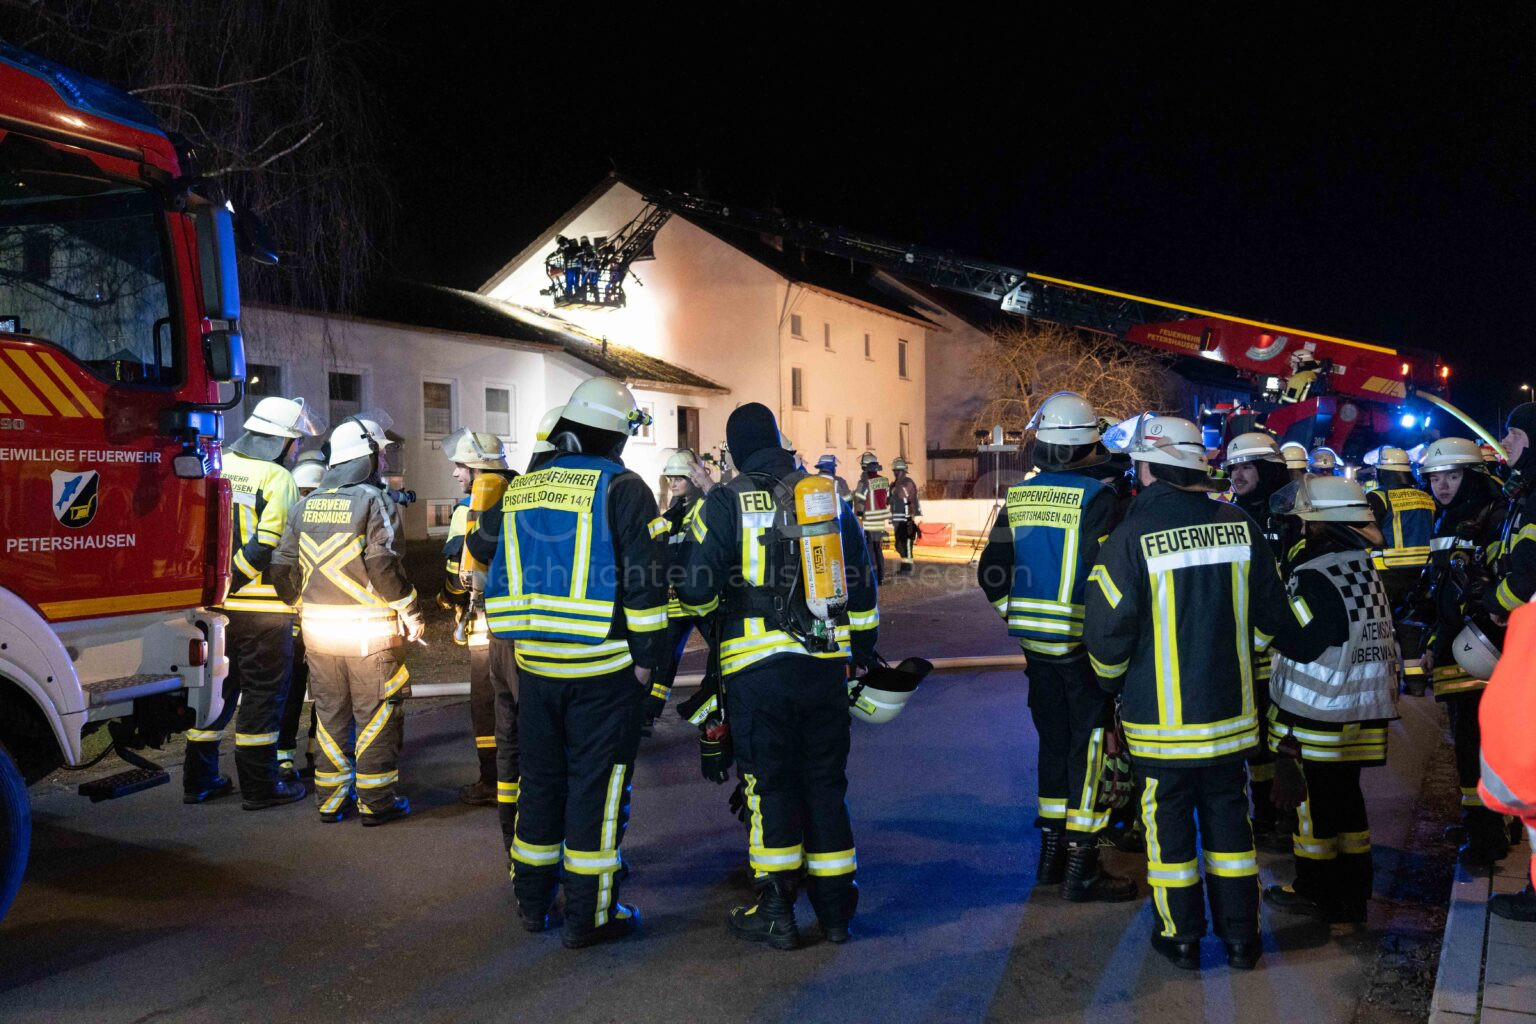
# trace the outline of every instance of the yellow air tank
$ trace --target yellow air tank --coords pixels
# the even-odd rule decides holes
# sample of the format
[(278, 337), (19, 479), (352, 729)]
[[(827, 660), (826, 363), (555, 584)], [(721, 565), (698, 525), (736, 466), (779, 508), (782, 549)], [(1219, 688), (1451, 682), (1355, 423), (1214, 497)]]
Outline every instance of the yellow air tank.
[[(467, 519), (466, 536), (477, 528), (480, 513), (500, 506), (508, 483), (505, 478), (495, 473), (481, 473), (475, 478), (471, 490), (469, 512)], [(487, 566), (474, 558), (470, 551), (466, 542), (462, 553), (461, 564), (461, 572), (486, 571)]]
[(840, 524), (840, 506), (833, 477), (807, 474), (794, 486), (794, 513), (796, 522), (802, 529), (801, 551), (802, 573), (806, 603), (814, 617), (829, 622), (847, 603), (847, 588)]

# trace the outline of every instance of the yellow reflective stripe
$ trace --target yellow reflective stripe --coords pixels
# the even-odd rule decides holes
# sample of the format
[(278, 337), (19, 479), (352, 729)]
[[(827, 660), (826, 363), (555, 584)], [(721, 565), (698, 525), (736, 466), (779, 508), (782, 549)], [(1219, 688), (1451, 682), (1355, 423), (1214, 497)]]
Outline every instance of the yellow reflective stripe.
[(566, 870), (574, 874), (587, 875), (599, 875), (610, 874), (620, 869), (618, 850), (580, 851), (567, 848), (564, 852), (564, 865)]
[(1256, 723), (1252, 728), (1237, 736), (1215, 742), (1199, 744), (1182, 744), (1166, 742), (1144, 742), (1128, 739), (1129, 751), (1137, 757), (1155, 760), (1174, 760), (1212, 757), (1246, 750), (1257, 744), (1258, 731)]
[(253, 734), (236, 733), (235, 738), (236, 745), (242, 747), (269, 745), (276, 745), (279, 733), (274, 731), (269, 733)]
[(253, 579), (261, 575), (255, 568), (245, 555), (243, 549), (237, 549), (233, 558), (234, 565), (245, 576)]
[(1085, 614), (1084, 605), (1071, 603), (1067, 601), (1049, 601), (1017, 597), (1001, 599), (1007, 602), (1010, 610), (1015, 610), (1045, 613), (1071, 619), (1081, 620)]
[(659, 516), (647, 523), (647, 528), (649, 535), (653, 540), (668, 533), (670, 529), (670, 522), (663, 516)]
[(805, 862), (808, 875), (822, 877), (850, 874), (856, 870), (856, 851), (851, 848), (846, 850), (827, 853), (819, 853), (805, 852)]
[(1247, 729), (1257, 725), (1257, 713), (1249, 713), (1216, 722), (1188, 725), (1143, 724), (1126, 721), (1122, 723), (1128, 737), (1137, 737), (1153, 741), (1172, 739), (1219, 737)]
[(520, 781), (507, 782), (497, 781), (497, 797), (498, 803), (509, 804), (515, 804), (519, 802), (520, 794)]
[(407, 667), (402, 664), (385, 684), (384, 698), (387, 700), (399, 691), (409, 681), (409, 673)]
[(775, 848), (756, 846), (749, 846), (749, 864), (756, 871), (768, 872), (794, 870), (801, 867), (805, 860), (802, 844), (787, 847)]
[(329, 787), (349, 782), (353, 779), (354, 773), (350, 768), (339, 771), (326, 771), (316, 770), (314, 777), (316, 785)]
[(1463, 808), (1480, 808), (1485, 806), (1478, 789), (1475, 787), (1460, 787), (1460, 806)]
[(1149, 860), (1147, 866), (1147, 881), (1150, 886), (1177, 888), (1193, 886), (1200, 883), (1197, 860), (1171, 863)]
[(387, 607), (399, 612), (409, 609), (412, 604), (417, 601), (417, 593), (414, 586), (407, 595), (394, 601), (387, 602)]
[(515, 837), (509, 849), (510, 856), (516, 861), (532, 866), (550, 866), (559, 864), (562, 858), (561, 844), (540, 845), (526, 843), (520, 838)]
[(1258, 863), (1255, 849), (1238, 853), (1230, 853), (1205, 850), (1204, 855), (1207, 873), (1214, 876), (1232, 878), (1258, 875)]
[(189, 729), (184, 732), (187, 742), (221, 742), (224, 738), (226, 733), (222, 730), (211, 730)]
[(379, 706), (367, 725), (358, 736), (355, 751), (355, 757), (360, 759), (388, 722), (394, 706), (392, 702), (384, 701)]
[(688, 720), (690, 724), (700, 727), (711, 714), (719, 710), (720, 706), (718, 696), (712, 694), (696, 711)]
[(1505, 578), (1496, 589), (1495, 595), (1500, 605), (1508, 611), (1513, 611), (1525, 602), (1515, 596), (1510, 586), (1509, 580)]
[(487, 621), (491, 629), (503, 632), (518, 629), (532, 629), (542, 631), (588, 636), (598, 639), (606, 638), (611, 630), (611, 622), (594, 622), (586, 620), (553, 617), (545, 615), (515, 614), (502, 615), (490, 614)]
[(992, 602), (993, 606), (997, 609), (999, 613), (1003, 618), (1007, 617), (1010, 600), (1006, 595)]
[(1340, 832), (1337, 837), (1340, 854), (1350, 855), (1369, 854), (1372, 849), (1369, 830), (1357, 832)]
[(702, 618), (711, 614), (719, 607), (719, 595), (713, 597), (703, 605), (691, 605), (680, 601), (680, 608), (690, 616)]
[(1112, 609), (1118, 607), (1123, 595), (1112, 579), (1107, 569), (1103, 564), (1098, 564), (1090, 571), (1089, 580), (1097, 584), (1106, 601)]
[(1305, 598), (1299, 595), (1290, 599), (1290, 604), (1298, 622), (1302, 627), (1306, 627), (1314, 618), (1314, 614)]
[(1056, 820), (1065, 819), (1067, 811), (1067, 800), (1063, 798), (1043, 798), (1038, 798), (1038, 816), (1049, 819)]
[(475, 736), (475, 745), (477, 749), (496, 749), (496, 739), (494, 735), (489, 736)]
[(651, 696), (662, 700), (666, 700), (670, 693), (670, 686), (658, 681), (652, 683), (650, 694)]
[(661, 605), (653, 608), (641, 609), (624, 608), (627, 629), (632, 632), (648, 632), (664, 629), (667, 624), (667, 616), (666, 605)]
[(756, 791), (756, 776), (750, 773), (742, 772), (744, 783), (744, 797), (749, 813), (748, 817), (749, 831), (749, 848), (762, 848), (763, 834), (763, 824), (761, 812), (761, 800)]
[(1041, 632), (1061, 634), (1075, 637), (1080, 636), (1083, 627), (1081, 623), (1056, 620), (1033, 619), (1010, 615), (1008, 622), (1010, 627), (1034, 629)]
[(1159, 720), (1174, 726), (1182, 725), (1183, 715), (1177, 635), (1177, 602), (1172, 569), (1152, 574), (1151, 581), (1157, 607), (1159, 628), (1153, 630), (1156, 689)]
[[(1157, 799), (1158, 779), (1149, 777), (1145, 782), (1142, 793), (1142, 816), (1146, 837), (1148, 863), (1163, 863), (1157, 815)], [(1172, 936), (1177, 934), (1177, 925), (1173, 918), (1166, 891), (1170, 886), (1154, 885), (1152, 889), (1153, 903), (1163, 925), (1162, 936)]]
[(1066, 655), (1077, 649), (1081, 644), (1074, 642), (1051, 642), (1028, 637), (1020, 637), (1020, 643), (1021, 649), (1034, 653), (1053, 655)]
[(1107, 663), (1100, 660), (1090, 652), (1089, 657), (1092, 668), (1097, 675), (1104, 678), (1118, 678), (1124, 675), (1128, 668), (1128, 660), (1117, 663)]
[(553, 678), (585, 678), (614, 672), (633, 664), (632, 658), (627, 648), (622, 652), (604, 659), (578, 662), (574, 661), (544, 660), (526, 657), (519, 651), (514, 655), (518, 667), (542, 676)]
[(879, 615), (878, 608), (865, 611), (848, 611), (849, 628), (853, 630), (864, 630), (876, 628), (879, 624)]
[(383, 788), (398, 783), (399, 777), (398, 769), (381, 773), (355, 773), (355, 785), (360, 789), (372, 789)]
[(1095, 810), (1097, 794), (1104, 767), (1103, 752), (1104, 728), (1096, 728), (1090, 731), (1090, 740), (1086, 754), (1087, 763), (1083, 783), (1075, 805), (1067, 813), (1067, 827), (1069, 831), (1082, 832), (1097, 832), (1108, 824), (1108, 811), (1099, 812)]

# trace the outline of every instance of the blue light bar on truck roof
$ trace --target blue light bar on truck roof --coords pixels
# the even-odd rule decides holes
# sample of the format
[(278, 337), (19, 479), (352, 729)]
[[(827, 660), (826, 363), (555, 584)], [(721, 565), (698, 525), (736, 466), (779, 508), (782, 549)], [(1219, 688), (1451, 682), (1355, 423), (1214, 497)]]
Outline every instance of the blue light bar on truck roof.
[(121, 90), (0, 40), (0, 60), (46, 81), (66, 104), (79, 111), (157, 133), (161, 130), (155, 117), (144, 104)]

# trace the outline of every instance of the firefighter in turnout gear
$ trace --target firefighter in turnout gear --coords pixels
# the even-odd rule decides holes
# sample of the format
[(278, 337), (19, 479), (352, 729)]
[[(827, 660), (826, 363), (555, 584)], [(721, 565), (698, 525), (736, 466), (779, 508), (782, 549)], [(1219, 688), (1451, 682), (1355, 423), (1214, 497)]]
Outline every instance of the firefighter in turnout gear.
[(757, 903), (731, 910), (728, 926), (737, 937), (791, 950), (800, 942), (793, 908), (802, 869), (811, 903), (827, 940), (844, 943), (857, 904), (856, 857), (845, 795), (851, 719), (846, 665), (873, 666), (878, 625), (877, 595), (857, 523), (826, 481), (794, 469), (790, 453), (778, 448), (775, 417), (764, 405), (749, 402), (733, 411), (727, 423), (728, 444), (741, 475), (709, 492), (696, 528), (696, 543), (679, 596), (686, 609), (723, 616), (720, 656), (729, 727), (748, 811), (750, 864), (756, 876)]
[(877, 583), (884, 584), (884, 547), (887, 528), (891, 521), (890, 502), (891, 485), (874, 453), (866, 452), (860, 456), (861, 476), (853, 496), (853, 507), (863, 528), (870, 561), (873, 566)]
[(919, 532), (917, 518), (921, 513), (918, 486), (908, 474), (908, 462), (899, 456), (891, 465), (895, 477), (890, 486), (890, 505), (895, 547), (899, 560), (898, 575), (910, 575), (914, 570), (913, 548)]
[(1121, 697), (1120, 716), (1132, 759), (1145, 775), (1142, 803), (1151, 887), (1159, 924), (1152, 946), (1182, 969), (1199, 967), (1198, 941), (1206, 928), (1196, 837), (1205, 862), (1214, 929), (1225, 943), (1229, 965), (1250, 969), (1259, 957), (1257, 862), (1249, 820), (1243, 760), (1259, 739), (1260, 726), (1253, 679), (1255, 651), (1293, 621), (1270, 547), (1250, 518), (1230, 504), (1208, 498), (1211, 483), (1200, 428), (1186, 419), (1146, 415), (1138, 422), (1127, 449), (1143, 486), (1124, 519), (1102, 546), (1086, 592), (1084, 641), (1102, 688)]
[(354, 798), (363, 824), (374, 827), (410, 814), (409, 800), (396, 794), (404, 699), (408, 696), (408, 672), (401, 658), (401, 644), (420, 639), (425, 628), (416, 593), (406, 577), (399, 546), (401, 531), (399, 508), (384, 490), (380, 475), (386, 468), (388, 417), (376, 411), (350, 417), (331, 431), (327, 471), (319, 487), (296, 505), (272, 562), (273, 583), (280, 597), (290, 603), (301, 602), (300, 617), (321, 754), (314, 780), (321, 821), (342, 821)]
[(224, 452), (222, 475), (233, 488), (233, 549), (230, 595), (219, 609), (230, 618), (226, 642), (230, 669), (224, 685), (224, 712), (209, 728), (188, 730), (184, 778), (184, 802), (197, 804), (233, 791), (231, 780), (218, 774), (218, 747), (229, 719), (235, 717), (236, 761), (244, 809), (254, 810), (303, 799), (305, 789), (297, 780), (286, 781), (279, 777), (277, 746), (293, 655), (293, 606), (274, 589), (268, 568), (299, 494), (286, 464), (298, 437), (319, 435), (325, 427), (301, 399), (270, 397), (259, 402), (245, 422), (243, 435)]
[(1407, 453), (1401, 448), (1386, 446), (1376, 450), (1375, 466), (1377, 486), (1368, 495), (1375, 522), (1384, 539), (1381, 549), (1374, 553), (1375, 564), (1393, 607), (1397, 606), (1414, 586), (1430, 557), (1430, 540), (1436, 516), (1435, 503), (1431, 497), (1418, 488)]
[(1297, 627), (1274, 640), (1267, 745), (1283, 760), (1281, 775), (1295, 780), (1297, 759), (1304, 773), (1305, 799), (1298, 808), (1298, 826), (1293, 838), (1296, 877), (1291, 885), (1268, 887), (1264, 898), (1281, 909), (1321, 916), (1325, 921), (1364, 923), (1372, 886), (1371, 840), (1359, 770), (1385, 764), (1388, 720), (1397, 717), (1398, 653), (1393, 631), (1391, 606), (1370, 551), (1382, 543), (1366, 493), (1356, 482), (1339, 477), (1311, 477), (1287, 487), (1272, 498), (1273, 511), (1303, 522), (1304, 548), (1286, 584)]
[(1084, 588), (1102, 542), (1118, 522), (1117, 496), (1107, 484), (1081, 472), (1108, 460), (1092, 406), (1076, 392), (1059, 392), (1045, 400), (1029, 425), (1035, 432), (1034, 462), (1040, 473), (1008, 489), (1005, 520), (1001, 514), (978, 566), (978, 580), (989, 601), (997, 608), (1028, 657), (1029, 708), (1038, 736), (1038, 805), (1035, 825), (1041, 836), (1036, 882), (1061, 885), (1063, 896), (1074, 901), (1135, 899), (1136, 884), (1101, 872), (1096, 836), (1107, 825), (1108, 813), (1096, 809), (1106, 725), (1112, 715), (1111, 700), (1098, 688), (1082, 642)]
[(834, 454), (829, 453), (821, 455), (816, 464), (816, 468), (819, 474), (829, 476), (833, 479), (840, 499), (851, 504), (853, 499), (852, 491), (845, 480), (837, 473), (839, 461)]
[(669, 664), (653, 676), (649, 694), (643, 704), (647, 731), (663, 711), (690, 633), (696, 628), (702, 636), (706, 635), (704, 620), (684, 610), (674, 589), (685, 573), (692, 546), (693, 522), (701, 511), (702, 500), (713, 484), (707, 468), (692, 450), (680, 447), (669, 459), (663, 471), (669, 498), (668, 507), (654, 527), (666, 539), (669, 594), (667, 608), (667, 647), (672, 653)]
[[(280, 778), (287, 782), (294, 782), (303, 775), (313, 775), (316, 750), (315, 743), (315, 721), (312, 714), (306, 742), (306, 766), (302, 774), (295, 765), (299, 727), (307, 692), (308, 670), (299, 624), (296, 616), (293, 621), (294, 646), (291, 669), (279, 734), (277, 757)], [(324, 453), (318, 449), (300, 453), (292, 472), (298, 495), (301, 499), (318, 487), (326, 469)]]
[(1308, 462), (1308, 472), (1312, 475), (1338, 475), (1343, 471), (1336, 452), (1327, 447), (1318, 447), (1311, 452)]
[(1419, 468), (1440, 511), (1430, 542), (1430, 567), (1423, 585), (1410, 602), (1429, 627), (1415, 692), (1423, 692), (1426, 677), (1438, 701), (1445, 703), (1450, 723), (1460, 794), (1463, 841), (1458, 856), (1470, 866), (1487, 866), (1507, 854), (1507, 837), (1501, 817), (1486, 809), (1479, 794), (1480, 753), (1479, 709), (1488, 680), (1475, 677), (1456, 662), (1454, 644), (1469, 616), (1486, 616), (1478, 602), (1479, 592), (1488, 590), (1487, 561), (1498, 544), (1506, 506), (1499, 485), (1487, 475), (1485, 464), (1475, 443), (1462, 438), (1443, 438), (1428, 445), (1420, 455)]
[(1308, 469), (1309, 459), (1306, 447), (1296, 441), (1281, 443), (1280, 452), (1285, 465), (1293, 480), (1305, 475)]
[[(1231, 483), (1232, 501), (1257, 524), (1274, 554), (1286, 564), (1299, 554), (1301, 545), (1300, 530), (1288, 526), (1289, 522), (1271, 513), (1270, 498), (1292, 481), (1275, 439), (1265, 432), (1249, 432), (1234, 437), (1227, 446), (1224, 465)], [(1271, 797), (1275, 764), (1267, 745), (1261, 743), (1248, 756), (1248, 768), (1255, 842), (1260, 848), (1275, 849), (1283, 838), (1277, 827), (1277, 812)], [(1270, 653), (1265, 650), (1256, 653), (1254, 668), (1254, 689), (1261, 719), (1266, 715), (1269, 703)]]
[(1508, 614), (1536, 596), (1536, 489), (1531, 486), (1532, 477), (1536, 477), (1536, 452), (1532, 448), (1532, 440), (1536, 438), (1536, 403), (1524, 403), (1511, 412), (1506, 423), (1506, 434), (1501, 443), (1508, 456), (1510, 475), (1504, 486), (1510, 502), (1500, 537), (1492, 554), (1497, 584), (1483, 595), (1484, 607), (1500, 621), (1507, 618)]
[(564, 871), (564, 945), (575, 949), (629, 934), (638, 925), (638, 911), (619, 902), (620, 846), (627, 826), (633, 768), (640, 737), (642, 706), (654, 674), (666, 666), (665, 545), (657, 527), (658, 511), (651, 487), (619, 461), (627, 439), (649, 421), (622, 382), (596, 377), (577, 386), (549, 438), (555, 449), (546, 460), (508, 486), (500, 509), (484, 513), (468, 544), (471, 555), (487, 563), (486, 606), (492, 635), (515, 643), (521, 783), (515, 830), (509, 850), (515, 898), (525, 929), (543, 931)]
[[(454, 478), (465, 493), (454, 508), (444, 549), (445, 567), (440, 602), (456, 615), (455, 641), (468, 647), (470, 664), (470, 717), (479, 768), (478, 779), (458, 790), (461, 802), (475, 806), (494, 806), (502, 796), (515, 806), (517, 789), (516, 706), (515, 689), (493, 686), (490, 669), (491, 645), (482, 595), (474, 592), (463, 562), (465, 540), (472, 516), (477, 517), (481, 509), (472, 508), (471, 493), (478, 478), (489, 473), (507, 482), (518, 475), (508, 469), (503, 443), (497, 435), (462, 428), (442, 441), (443, 452), (454, 465)], [(506, 709), (498, 711), (498, 702), (510, 702)], [(509, 761), (499, 772), (498, 760)], [(495, 488), (479, 488), (493, 495)], [(506, 719), (499, 730), (498, 719)]]

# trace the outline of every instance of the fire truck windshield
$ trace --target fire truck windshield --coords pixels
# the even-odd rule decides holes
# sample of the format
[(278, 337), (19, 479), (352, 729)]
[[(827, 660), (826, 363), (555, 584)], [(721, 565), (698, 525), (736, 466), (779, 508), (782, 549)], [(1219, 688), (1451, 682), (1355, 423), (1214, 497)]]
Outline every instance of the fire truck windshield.
[(152, 191), (99, 177), (10, 169), (0, 160), (0, 331), (54, 344), (96, 375), (113, 383), (165, 386), (179, 382), (180, 372), (166, 277), (165, 237), (162, 207)]

